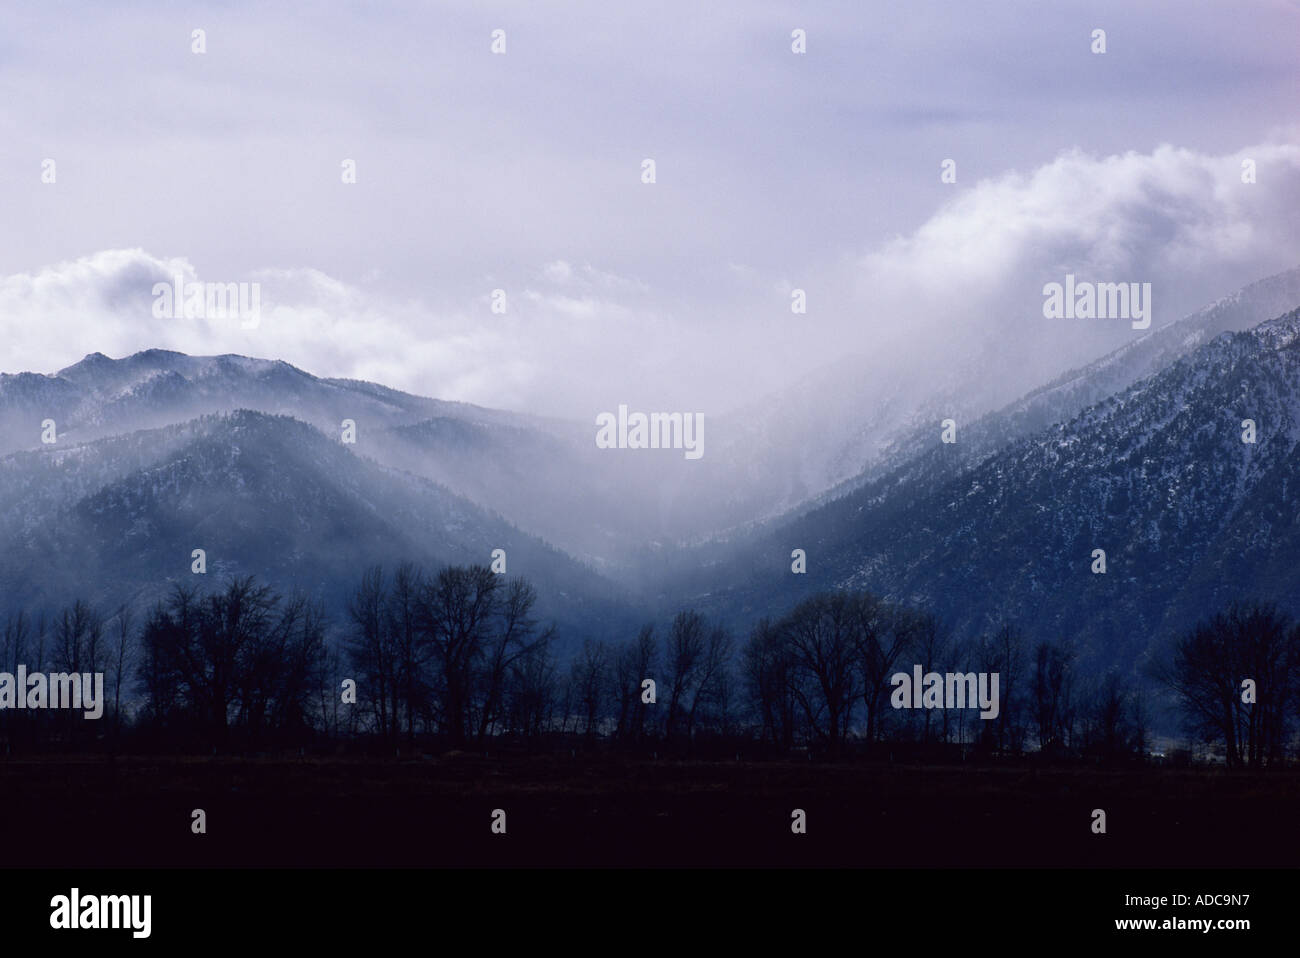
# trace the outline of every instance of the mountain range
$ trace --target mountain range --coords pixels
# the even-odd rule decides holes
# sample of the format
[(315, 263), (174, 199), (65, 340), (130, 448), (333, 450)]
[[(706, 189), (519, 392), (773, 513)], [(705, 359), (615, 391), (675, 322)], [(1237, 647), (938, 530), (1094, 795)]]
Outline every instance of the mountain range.
[[(794, 389), (710, 422), (706, 456), (693, 464), (671, 449), (624, 455), (596, 448), (590, 425), (427, 398), (360, 381), (318, 377), (280, 361), (150, 350), (116, 360), (95, 352), (60, 372), (0, 374), (0, 583), (9, 607), (52, 608), (76, 595), (104, 603), (153, 601), (177, 582), (192, 581), (191, 551), (204, 549), (210, 575), (253, 573), (342, 610), (362, 567), (373, 562), (488, 562), (493, 549), (506, 549), (508, 570), (538, 585), (542, 612), (569, 636), (623, 637), (646, 619), (662, 619), (691, 604), (741, 629), (822, 588), (860, 587), (935, 611), (956, 635), (974, 635), (1013, 620), (1035, 638), (1072, 638), (1096, 666), (1130, 668), (1154, 645), (1235, 596), (1255, 594), (1288, 602), (1300, 593), (1294, 476), (1300, 446), (1300, 269), (1258, 283), (1053, 381), (1000, 409), (956, 416), (955, 442), (942, 442), (940, 422), (978, 405), (959, 389), (938, 390), (922, 406), (875, 406), (854, 425), (826, 413), (814, 387)], [(849, 356), (823, 379), (843, 382), (853, 366)], [(793, 549), (807, 551), (808, 573), (791, 572)], [(1096, 548), (1106, 552), (1106, 573), (1092, 572)], [(41, 442), (47, 420), (54, 420), (56, 442)], [(1246, 419), (1255, 422), (1254, 442), (1242, 441)], [(853, 392), (830, 390), (848, 410)], [(348, 420), (356, 442), (343, 442)]]
[[(958, 423), (955, 442), (943, 443), (938, 419), (911, 436), (912, 454), (899, 452), (816, 503), (736, 536), (697, 547), (660, 586), (665, 593), (713, 609), (742, 624), (775, 614), (819, 589), (861, 587), (931, 610), (957, 635), (970, 637), (1011, 621), (1035, 639), (1072, 640), (1094, 667), (1130, 668), (1161, 643), (1236, 598), (1264, 597), (1300, 613), (1300, 536), (1295, 478), (1300, 468), (1300, 310), (1239, 331), (1256, 309), (1272, 310), (1278, 300), (1256, 295), (1280, 291), (1300, 303), (1294, 271), (1162, 330), (967, 426)], [(806, 550), (808, 573), (791, 573), (791, 551)], [(1095, 549), (1105, 551), (1105, 573), (1093, 572)]]

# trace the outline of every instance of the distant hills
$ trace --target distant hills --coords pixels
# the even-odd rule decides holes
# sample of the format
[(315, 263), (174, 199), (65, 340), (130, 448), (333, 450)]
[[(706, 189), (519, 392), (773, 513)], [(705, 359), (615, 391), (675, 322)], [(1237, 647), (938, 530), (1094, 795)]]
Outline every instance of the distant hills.
[[(1049, 426), (1030, 428), (1050, 405), (1069, 410), (1101, 388), (1086, 372), (968, 427), (953, 444), (943, 444), (935, 422), (916, 455), (848, 493), (710, 550), (704, 548), (666, 589), (744, 622), (778, 612), (807, 593), (828, 587), (860, 586), (935, 611), (958, 635), (974, 635), (1010, 620), (1036, 639), (1072, 639), (1096, 667), (1130, 667), (1154, 642), (1176, 633), (1234, 598), (1258, 596), (1300, 609), (1300, 311), (1295, 310), (1245, 332), (1224, 332), (1205, 342), (1205, 326), (1166, 331), (1130, 368), (1163, 368)], [(1094, 375), (1129, 377), (1116, 369), (1136, 357), (1118, 355), (1093, 368)], [(806, 549), (809, 573), (792, 575), (790, 552)], [(1094, 548), (1105, 550), (1106, 573), (1092, 573)], [(1243, 442), (1247, 418), (1255, 423), (1255, 442)], [(1172, 343), (1186, 343), (1186, 354), (1173, 360)]]
[(539, 613), (564, 625), (570, 637), (636, 627), (622, 589), (585, 565), (432, 481), (378, 464), (298, 419), (239, 409), (80, 444), (13, 453), (0, 459), (0, 589), (10, 607), (51, 608), (74, 597), (85, 597), (110, 610), (117, 602), (151, 603), (176, 584), (201, 581), (190, 569), (193, 549), (205, 550), (208, 582), (251, 573), (283, 590), (304, 592), (341, 616), (365, 565), (413, 560), (431, 567), (446, 563), (489, 563), (493, 549), (506, 550), (507, 572), (527, 576), (540, 589)]
[[(710, 423), (705, 459), (691, 464), (674, 451), (627, 456), (596, 449), (593, 426), (415, 396), (372, 383), (318, 377), (280, 361), (150, 350), (116, 360), (95, 352), (57, 374), (0, 374), (0, 585), (7, 607), (52, 608), (76, 595), (109, 604), (152, 601), (176, 582), (192, 581), (191, 551), (206, 550), (209, 576), (254, 573), (285, 590), (303, 590), (341, 612), (363, 566), (373, 562), (487, 562), (493, 549), (506, 549), (508, 570), (539, 586), (542, 614), (563, 624), (569, 637), (625, 637), (641, 623), (695, 605), (742, 630), (763, 614), (778, 614), (809, 592), (852, 585), (934, 610), (957, 633), (969, 636), (1013, 620), (1035, 637), (1076, 639), (1097, 667), (1130, 667), (1151, 644), (1238, 595), (1300, 602), (1300, 529), (1296, 524), (1300, 414), (1300, 269), (1258, 283), (1035, 390), (1005, 408), (957, 423), (957, 442), (941, 443), (939, 422), (965, 400), (943, 390), (922, 407), (872, 408), (857, 428), (818, 430), (816, 395), (797, 390)], [(808, 574), (792, 575), (790, 552), (807, 550)], [(41, 443), (42, 422), (55, 420), (58, 442)], [(1091, 572), (1093, 549), (1105, 550), (1107, 573)], [(1255, 420), (1256, 442), (1241, 442), (1244, 419)], [(356, 444), (341, 442), (344, 420), (355, 424)], [(847, 357), (827, 383), (852, 374)]]

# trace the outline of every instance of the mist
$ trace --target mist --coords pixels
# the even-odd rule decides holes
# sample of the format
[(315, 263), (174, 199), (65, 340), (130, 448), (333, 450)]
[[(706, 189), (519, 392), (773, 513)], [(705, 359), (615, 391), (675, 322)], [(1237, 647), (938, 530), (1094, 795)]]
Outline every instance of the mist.
[[(1059, 5), (1037, 15), (919, 5), (862, 18), (846, 3), (809, 12), (735, 3), (615, 16), (594, 3), (553, 10), (507, 4), (472, 11), (394, 3), (378, 13), (195, 8), (183, 13), (145, 3), (122, 16), (86, 9), (57, 23), (19, 5), (12, 15), (26, 42), (0, 59), (7, 104), (0, 203), (30, 229), (0, 236), (0, 322), (4, 322), (4, 371), (59, 369), (96, 350), (116, 357), (152, 347), (279, 358), (320, 375), (367, 379), (424, 395), (587, 422), (618, 405), (719, 415), (774, 395), (852, 354), (854, 380), (906, 384), (908, 408), (938, 391), (995, 382), (1004, 400), (1134, 337), (1124, 324), (1044, 322), (1041, 287), (1071, 272), (1103, 282), (1151, 282), (1158, 327), (1235, 288), (1300, 262), (1296, 209), (1300, 134), (1283, 127), (1296, 85), (1294, 8), (1252, 7), (1248, 31), (1235, 10), (1209, 10), (1169, 30), (1176, 5)], [(265, 319), (255, 331), (230, 323), (153, 317), (151, 288), (180, 274), (192, 282), (259, 282)], [(1088, 51), (1093, 21), (1109, 30), (1105, 56)], [(810, 37), (806, 56), (790, 51), (794, 27)], [(490, 31), (506, 30), (506, 54), (490, 53)], [(640, 182), (643, 159), (656, 160), (656, 183)], [(1256, 162), (1257, 183), (1241, 183), (1242, 160)], [(807, 313), (791, 313), (793, 290), (805, 290)], [(191, 52), (193, 29), (205, 30), (206, 53)], [(43, 160), (56, 162), (56, 182), (41, 182)], [(340, 165), (355, 162), (356, 183), (341, 182)], [(1051, 92), (1069, 85), (1069, 114)], [(943, 161), (953, 160), (955, 182), (942, 182)], [(1195, 124), (1182, 108), (1196, 94)]]

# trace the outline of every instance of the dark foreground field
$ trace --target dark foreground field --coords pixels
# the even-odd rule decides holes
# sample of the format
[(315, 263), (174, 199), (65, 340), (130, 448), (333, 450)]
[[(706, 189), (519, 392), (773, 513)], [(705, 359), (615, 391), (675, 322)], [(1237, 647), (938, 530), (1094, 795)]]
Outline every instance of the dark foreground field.
[[(1292, 867), (1300, 863), (1300, 772), (1230, 774), (1214, 769), (1113, 771), (1014, 767), (924, 767), (857, 764), (700, 762), (599, 759), (443, 757), (413, 760), (166, 758), (95, 758), (0, 759), (0, 859), (6, 867), (271, 866), (847, 866)], [(791, 833), (791, 811), (806, 811), (807, 834)], [(1107, 834), (1091, 832), (1093, 808), (1107, 812)], [(191, 811), (206, 811), (207, 834), (191, 832)], [(507, 834), (491, 833), (492, 810), (505, 810)]]

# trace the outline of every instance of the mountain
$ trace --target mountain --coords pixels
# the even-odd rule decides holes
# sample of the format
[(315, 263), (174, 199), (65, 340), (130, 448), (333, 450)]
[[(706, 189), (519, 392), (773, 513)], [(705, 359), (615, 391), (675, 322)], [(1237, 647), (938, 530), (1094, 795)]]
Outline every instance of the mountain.
[[(993, 454), (971, 457), (956, 444), (942, 444), (935, 429), (924, 459), (736, 545), (731, 554), (705, 556), (678, 581), (679, 592), (741, 623), (782, 610), (809, 592), (832, 587), (863, 587), (934, 611), (960, 636), (974, 635), (1009, 619), (1035, 639), (1073, 638), (1094, 665), (1130, 666), (1149, 648), (1236, 597), (1259, 596), (1282, 601), (1300, 613), (1300, 524), (1297, 520), (1300, 468), (1300, 309), (1245, 332), (1225, 332), (1162, 369), (1061, 422), (1012, 441)], [(807, 550), (808, 575), (792, 575), (790, 553), (795, 547)], [(1106, 574), (1092, 573), (1094, 548), (1106, 551)], [(1243, 442), (1245, 419), (1256, 423), (1256, 442)]]
[(1067, 372), (1009, 404), (967, 421), (958, 416), (959, 444), (937, 452), (934, 441), (943, 420), (972, 405), (956, 391), (934, 397), (903, 424), (885, 433), (872, 455), (857, 455), (852, 461), (865, 463), (860, 471), (836, 483), (816, 498), (822, 502), (832, 501), (873, 480), (891, 476), (896, 483), (913, 470), (933, 478), (936, 470), (969, 467), (1015, 440), (1074, 417), (1085, 408), (1169, 366), (1222, 333), (1248, 330), (1300, 306), (1300, 267), (1251, 284), (1190, 316), (1150, 331), (1093, 362)]
[(330, 436), (340, 436), (344, 419), (356, 424), (356, 451), (381, 463), (427, 478), (531, 531), (595, 562), (617, 553), (624, 540), (638, 539), (647, 528), (642, 510), (626, 508), (629, 489), (635, 499), (647, 495), (653, 478), (633, 465), (597, 460), (592, 431), (576, 424), (416, 396), (368, 382), (317, 377), (284, 362), (229, 355), (203, 357), (153, 349), (115, 360), (97, 352), (53, 375), (0, 374), (0, 453), (41, 449), (42, 422), (55, 420), (59, 446), (83, 444), (136, 431), (176, 425), (204, 416), (244, 409), (296, 419)]
[[(811, 501), (830, 502), (872, 481), (967, 467), (1012, 441), (1058, 421), (1164, 367), (1224, 330), (1246, 329), (1300, 304), (1299, 268), (1258, 283), (1180, 322), (1147, 333), (1119, 351), (1061, 377), (1000, 410), (983, 412), (987, 383), (971, 369), (946, 384), (929, 382), (927, 399), (919, 400), (903, 374), (862, 382), (860, 357), (846, 356), (803, 383), (732, 413), (708, 418), (706, 456), (688, 462), (675, 450), (624, 452), (596, 449), (592, 425), (420, 397), (366, 381), (320, 378), (284, 362), (231, 355), (197, 357), (155, 348), (116, 360), (97, 352), (52, 375), (0, 373), (0, 453), (39, 449), (44, 421), (54, 419), (60, 444), (78, 444), (242, 409), (292, 417), (333, 438), (347, 419), (356, 425), (355, 453), (430, 480), (634, 588), (673, 570), (680, 545), (741, 533), (759, 523), (793, 517)], [(937, 459), (933, 441), (940, 419), (957, 416), (962, 441)]]
[[(935, 409), (896, 404), (873, 408), (853, 435), (810, 427), (811, 406), (793, 403), (709, 422), (705, 459), (686, 461), (679, 449), (625, 453), (596, 448), (589, 425), (418, 397), (373, 383), (316, 377), (281, 361), (150, 350), (117, 360), (95, 353), (56, 374), (0, 374), (0, 583), (11, 604), (47, 606), (75, 595), (155, 598), (174, 581), (188, 581), (191, 550), (207, 549), (210, 573), (253, 572), (341, 607), (362, 565), (374, 561), (479, 562), (506, 547), (510, 571), (533, 579), (575, 634), (623, 633), (645, 616), (699, 604), (742, 627), (760, 614), (781, 611), (811, 590), (857, 584), (935, 609), (962, 633), (979, 632), (1004, 616), (1134, 658), (1149, 639), (1183, 627), (1190, 617), (1257, 581), (1275, 593), (1290, 582), (1286, 534), (1263, 536), (1286, 513), (1294, 315), (1256, 325), (1277, 303), (1300, 304), (1300, 269), (1258, 283), (978, 418), (958, 422), (958, 442), (941, 444)], [(1229, 442), (1231, 417), (1256, 419), (1260, 440), (1243, 450)], [(1092, 549), (1105, 548), (1110, 568), (1104, 577), (1088, 572)], [(793, 548), (808, 550), (810, 575), (789, 574)], [(812, 490), (850, 467), (860, 471), (818, 497)], [(57, 443), (39, 442), (44, 419), (57, 421)], [(1178, 490), (1171, 501), (1141, 487), (1153, 481)], [(339, 442), (345, 419), (356, 425), (356, 443)], [(1214, 550), (1240, 549), (1231, 563)]]
[(276, 415), (289, 415), (328, 433), (337, 431), (345, 417), (379, 428), (441, 415), (472, 421), (508, 422), (542, 428), (543, 420), (468, 405), (418, 397), (369, 383), (316, 377), (284, 362), (229, 355), (201, 357), (153, 348), (116, 361), (97, 352), (49, 377), (32, 373), (0, 374), (0, 453), (41, 446), (41, 420), (55, 418), (60, 436), (74, 442), (85, 442), (130, 430), (170, 425), (208, 414), (245, 408)]
[(447, 563), (488, 563), (493, 549), (506, 549), (508, 573), (527, 577), (539, 589), (539, 614), (565, 626), (566, 637), (632, 629), (640, 620), (617, 587), (567, 555), (428, 480), (380, 465), (298, 419), (242, 410), (85, 443), (53, 446), (0, 458), (0, 589), (11, 607), (51, 608), (79, 596), (107, 606), (128, 599), (147, 605), (178, 584), (200, 581), (191, 570), (192, 549), (206, 550), (208, 582), (250, 573), (284, 591), (304, 591), (340, 617), (364, 567), (376, 561), (390, 567), (407, 558), (431, 568)]
[(96, 352), (54, 374), (0, 374), (0, 454), (40, 449), (44, 421), (54, 419), (59, 446), (83, 444), (140, 430), (178, 425), (203, 416), (244, 409), (296, 419), (329, 436), (340, 436), (345, 419), (355, 424), (355, 453), (432, 481), (602, 569), (622, 573), (643, 542), (675, 538), (716, 528), (715, 485), (726, 495), (727, 483), (675, 450), (645, 450), (629, 456), (596, 448), (594, 424), (569, 422), (416, 396), (369, 382), (318, 377), (284, 362), (230, 355), (196, 357), (155, 348), (116, 360)]

